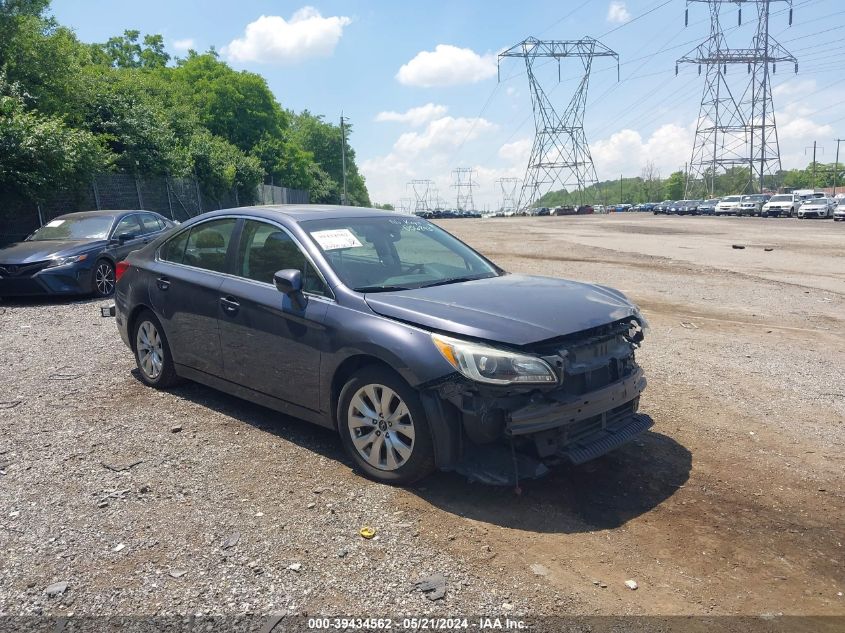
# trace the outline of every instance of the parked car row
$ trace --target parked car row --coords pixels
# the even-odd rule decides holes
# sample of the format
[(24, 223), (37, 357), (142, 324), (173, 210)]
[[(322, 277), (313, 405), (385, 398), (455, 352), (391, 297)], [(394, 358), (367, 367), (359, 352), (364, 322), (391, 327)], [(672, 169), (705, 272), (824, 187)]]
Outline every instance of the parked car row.
[(748, 216), (765, 217), (834, 218), (845, 219), (845, 213), (835, 214), (838, 208), (845, 212), (845, 204), (842, 197), (832, 198), (820, 192), (795, 192), (784, 194), (763, 194), (733, 195), (706, 200), (666, 200), (660, 203), (648, 203), (642, 207), (651, 205), (653, 214), (681, 215)]
[(414, 212), (415, 216), (425, 219), (444, 219), (467, 218), (479, 218), (483, 216), (478, 211), (462, 210), (434, 210), (432, 211), (420, 211)]

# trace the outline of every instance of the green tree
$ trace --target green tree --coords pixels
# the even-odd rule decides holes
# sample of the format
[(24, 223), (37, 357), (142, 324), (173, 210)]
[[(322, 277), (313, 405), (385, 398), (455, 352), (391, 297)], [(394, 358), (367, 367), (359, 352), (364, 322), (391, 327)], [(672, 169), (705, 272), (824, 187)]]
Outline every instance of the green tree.
[(81, 100), (80, 125), (96, 135), (114, 155), (113, 165), (119, 170), (139, 174), (178, 174), (186, 171), (189, 166), (183, 144), (179, 143), (167, 113), (164, 103), (144, 89), (144, 83), (137, 81), (137, 71), (116, 71), (94, 66), (87, 70), (81, 83)]
[(678, 200), (683, 198), (685, 186), (685, 175), (683, 171), (677, 171), (672, 173), (664, 183), (664, 194), (667, 199)]
[(210, 52), (201, 55), (191, 52), (187, 59), (180, 60), (173, 72), (173, 80), (197, 112), (199, 122), (214, 134), (223, 137), (247, 153), (265, 137), (282, 138), (284, 132), (289, 125), (289, 115), (281, 109), (262, 76), (248, 72), (237, 72), (217, 59), (216, 53)]
[(141, 43), (139, 43), (140, 32), (136, 30), (125, 30), (123, 35), (110, 38), (105, 44), (92, 44), (92, 57), (95, 62), (118, 68), (164, 68), (171, 58), (164, 50), (164, 38), (160, 35), (145, 35)]
[(0, 73), (0, 191), (17, 193), (36, 200), (42, 199), (45, 192), (57, 188), (76, 189), (89, 183), (92, 176), (106, 166), (106, 155), (96, 138), (89, 132), (69, 128), (61, 118), (27, 111), (18, 88), (8, 83)]
[(229, 142), (213, 135), (205, 129), (200, 129), (192, 138), (188, 149), (194, 173), (202, 184), (204, 194), (217, 202), (237, 188), (241, 204), (251, 202), (256, 188), (262, 181), (263, 173), (260, 162), (256, 157), (246, 155)]
[(4, 71), (8, 81), (21, 86), (22, 95), (27, 106), (38, 108), (43, 114), (63, 114), (74, 106), (78, 79), (81, 68), (90, 63), (90, 52), (88, 47), (80, 43), (71, 30), (58, 26), (55, 22), (42, 16), (46, 3), (4, 0), (0, 6), (0, 70)]
[[(293, 138), (306, 150), (312, 153), (315, 160), (336, 184), (336, 194), (324, 202), (336, 204), (340, 202), (343, 178), (342, 139), (340, 127), (325, 122), (322, 116), (313, 114), (306, 110), (293, 117)], [(347, 140), (353, 126), (346, 124), (347, 136), (346, 157), (347, 175), (347, 189), (350, 204), (358, 206), (370, 206), (370, 199), (363, 176), (359, 173), (356, 163), (354, 150)]]
[(252, 155), (258, 158), (265, 173), (272, 183), (299, 189), (311, 189), (314, 185), (314, 178), (310, 167), (313, 163), (313, 156), (292, 141), (266, 135), (252, 149)]

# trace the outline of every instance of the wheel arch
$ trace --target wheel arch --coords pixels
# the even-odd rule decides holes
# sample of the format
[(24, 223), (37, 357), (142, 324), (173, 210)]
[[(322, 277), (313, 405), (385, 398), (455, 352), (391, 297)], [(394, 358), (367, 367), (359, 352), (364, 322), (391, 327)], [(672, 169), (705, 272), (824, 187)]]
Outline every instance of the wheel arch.
[[(463, 454), (462, 425), (460, 412), (451, 404), (443, 400), (432, 390), (417, 390), (427, 419), (433, 445), (435, 462), (438, 468), (447, 469), (453, 468)], [(380, 358), (367, 354), (357, 354), (344, 360), (337, 368), (331, 382), (331, 398), (330, 409), (331, 419), (336, 430), (341, 433), (337, 408), (341, 391), (349, 378), (362, 369), (369, 367), (383, 368), (401, 379), (413, 389), (415, 389), (395, 368)]]
[(335, 370), (331, 380), (330, 389), (330, 411), (331, 419), (336, 430), (340, 431), (337, 410), (339, 395), (344, 386), (353, 375), (366, 367), (376, 366), (391, 372), (407, 383), (407, 380), (388, 363), (378, 357), (367, 354), (356, 354), (345, 359)]
[[(149, 306), (143, 303), (135, 306), (130, 313), (127, 319), (127, 331), (131, 349), (133, 353), (137, 352), (135, 345), (135, 340), (134, 331), (137, 320), (140, 314), (145, 311), (149, 311), (155, 315), (155, 311)], [(165, 333), (164, 332), (166, 338), (166, 331)]]

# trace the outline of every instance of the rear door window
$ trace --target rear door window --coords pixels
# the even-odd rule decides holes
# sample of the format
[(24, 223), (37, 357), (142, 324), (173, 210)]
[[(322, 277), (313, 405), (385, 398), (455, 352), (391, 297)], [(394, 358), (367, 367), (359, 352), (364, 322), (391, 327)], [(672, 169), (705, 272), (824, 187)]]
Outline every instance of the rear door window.
[(228, 249), (237, 220), (233, 217), (205, 222), (194, 227), (190, 230), (183, 258), (182, 263), (195, 267), (217, 272), (226, 272), (226, 262)]
[(159, 250), (159, 259), (167, 262), (188, 265), (218, 272), (225, 272), (226, 266), (226, 255), (237, 220), (233, 218), (209, 221), (180, 232), (165, 242)]
[(149, 213), (139, 214), (141, 229), (141, 235), (148, 235), (160, 231), (163, 227), (163, 223), (154, 215)]

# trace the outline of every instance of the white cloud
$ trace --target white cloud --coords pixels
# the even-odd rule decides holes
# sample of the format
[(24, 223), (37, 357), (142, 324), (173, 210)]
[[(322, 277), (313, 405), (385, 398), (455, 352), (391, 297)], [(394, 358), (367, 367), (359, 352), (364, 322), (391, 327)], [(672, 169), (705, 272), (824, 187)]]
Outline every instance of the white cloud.
[(420, 126), (434, 119), (441, 117), (447, 112), (448, 108), (445, 106), (432, 103), (428, 103), (422, 106), (412, 108), (403, 113), (399, 113), (394, 111), (384, 111), (377, 114), (375, 118), (375, 122), (394, 122), (407, 123), (414, 127)]
[(530, 138), (525, 138), (512, 142), (503, 144), (498, 151), (498, 156), (510, 163), (520, 164), (523, 168), (527, 164), (534, 141)]
[(496, 131), (499, 126), (483, 118), (479, 119), (445, 116), (429, 122), (423, 130), (401, 133), (388, 154), (362, 161), (360, 168), (367, 180), (368, 187), (374, 200), (395, 202), (404, 197), (413, 197), (413, 193), (406, 186), (409, 180), (432, 178), (442, 197), (452, 200), (453, 191), (450, 187), (450, 162), (459, 146), (466, 151), (473, 142)]
[(187, 51), (195, 48), (195, 40), (191, 38), (186, 38), (184, 39), (174, 40), (172, 43), (173, 48), (179, 51)]
[(469, 118), (445, 116), (430, 122), (423, 132), (408, 132), (401, 135), (394, 145), (394, 150), (408, 156), (416, 156), (423, 152), (440, 150), (458, 147), (466, 141), (474, 140), (484, 133), (497, 129), (496, 125), (483, 118), (474, 119)]
[(288, 64), (315, 57), (327, 57), (331, 55), (342, 36), (344, 27), (351, 23), (351, 19), (343, 16), (323, 17), (315, 8), (307, 6), (296, 11), (290, 19), (286, 20), (279, 16), (261, 16), (256, 20), (247, 25), (243, 37), (232, 41), (220, 50), (232, 62), (254, 62)]
[(674, 171), (681, 169), (685, 161), (689, 160), (694, 134), (694, 123), (686, 128), (670, 122), (659, 127), (645, 140), (638, 131), (631, 129), (623, 129), (607, 138), (598, 140), (590, 144), (590, 149), (598, 174), (599, 180), (618, 178), (620, 174), (630, 177), (639, 175), (646, 163), (653, 162), (664, 178)]
[(631, 16), (624, 1), (618, 0), (613, 0), (608, 7), (607, 18), (608, 22), (620, 24), (628, 22), (631, 18)]
[(396, 76), (397, 80), (404, 85), (426, 87), (447, 86), (480, 82), (497, 74), (496, 55), (492, 53), (480, 55), (471, 49), (442, 44), (438, 44), (433, 51), (421, 51), (407, 63), (401, 66)]

